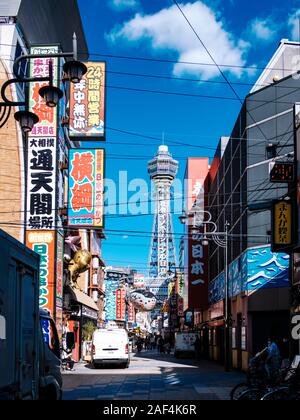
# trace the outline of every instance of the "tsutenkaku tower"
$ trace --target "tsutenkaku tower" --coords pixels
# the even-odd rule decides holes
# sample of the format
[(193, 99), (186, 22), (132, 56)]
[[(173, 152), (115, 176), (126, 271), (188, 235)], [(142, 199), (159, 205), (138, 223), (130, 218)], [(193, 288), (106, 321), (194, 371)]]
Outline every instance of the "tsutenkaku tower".
[(149, 275), (152, 285), (157, 285), (157, 295), (161, 295), (159, 300), (163, 300), (168, 294), (169, 270), (176, 267), (176, 259), (174, 237), (173, 226), (171, 212), (171, 186), (176, 176), (178, 169), (178, 162), (172, 158), (166, 145), (160, 146), (157, 154), (154, 159), (149, 162), (148, 167), (148, 171), (151, 179), (155, 185), (155, 209), (152, 236), (149, 263)]

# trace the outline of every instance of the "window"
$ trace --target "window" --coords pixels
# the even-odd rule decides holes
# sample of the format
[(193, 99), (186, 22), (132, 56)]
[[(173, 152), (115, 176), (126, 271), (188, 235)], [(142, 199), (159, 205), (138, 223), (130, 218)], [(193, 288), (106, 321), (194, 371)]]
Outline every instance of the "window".
[(53, 320), (49, 318), (40, 317), (40, 321), (41, 329), (44, 342), (48, 345), (49, 348), (59, 359), (60, 355), (59, 342), (56, 328)]

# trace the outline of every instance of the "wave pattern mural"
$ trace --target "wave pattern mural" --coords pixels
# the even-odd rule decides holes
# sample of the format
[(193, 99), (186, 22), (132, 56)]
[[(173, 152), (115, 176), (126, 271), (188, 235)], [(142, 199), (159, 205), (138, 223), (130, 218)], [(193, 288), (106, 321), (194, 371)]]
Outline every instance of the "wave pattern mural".
[[(272, 253), (270, 247), (264, 247), (260, 248), (250, 249), (243, 253), (241, 257), (230, 264), (228, 276), (229, 280), (229, 293), (230, 297), (236, 296), (243, 292), (247, 292), (251, 293), (263, 288), (277, 288), (289, 286), (289, 255), (282, 253)], [(211, 305), (225, 298), (225, 286), (224, 273), (221, 273), (218, 277), (211, 282), (209, 286), (209, 301)]]

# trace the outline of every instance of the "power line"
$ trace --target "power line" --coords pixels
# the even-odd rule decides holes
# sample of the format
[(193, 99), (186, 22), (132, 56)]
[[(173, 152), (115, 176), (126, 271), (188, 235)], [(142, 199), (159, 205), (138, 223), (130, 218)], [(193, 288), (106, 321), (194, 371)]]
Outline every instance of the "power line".
[[(173, 2), (176, 6), (182, 15), (193, 32), (206, 52), (209, 56), (230, 88), (236, 97), (240, 102), (243, 106), (243, 102), (234, 88), (227, 77), (224, 72), (221, 68), (217, 63), (213, 56), (208, 49), (189, 20), (184, 12), (178, 3), (177, 0), (173, 0)], [(247, 106), (245, 107), (246, 111), (246, 112), (253, 121), (257, 126), (257, 127), (265, 139), (267, 137), (261, 128), (254, 119), (249, 111)]]
[[(117, 55), (111, 54), (107, 54), (96, 52), (82, 51), (77, 52), (82, 55), (87, 55), (97, 57), (105, 57), (109, 58), (129, 60), (140, 61), (148, 61), (165, 63), (174, 64), (182, 64), (200, 66), (206, 66), (213, 67), (217, 64), (211, 63), (199, 62), (174, 60), (170, 59), (156, 58), (151, 57), (131, 56)], [(232, 64), (218, 63), (218, 67), (231, 68), (245, 69), (256, 70), (263, 70), (288, 71), (294, 72), (295, 69), (291, 68), (276, 67), (258, 66), (236, 65)], [(16, 44), (0, 43), (0, 46), (16, 47)], [(12, 59), (7, 59), (10, 61), (15, 61)], [(27, 50), (29, 48), (26, 46)]]

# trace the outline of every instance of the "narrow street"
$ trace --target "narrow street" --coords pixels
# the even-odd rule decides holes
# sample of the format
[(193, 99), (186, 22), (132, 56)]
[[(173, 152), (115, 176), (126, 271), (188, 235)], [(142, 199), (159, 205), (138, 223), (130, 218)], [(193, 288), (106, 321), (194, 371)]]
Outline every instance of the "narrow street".
[(154, 351), (146, 351), (132, 357), (130, 367), (126, 370), (110, 367), (95, 370), (89, 364), (76, 364), (74, 372), (66, 372), (63, 376), (64, 384), (63, 400), (70, 400), (188, 400), (228, 400), (231, 388), (236, 384), (244, 380), (244, 375), (236, 372), (225, 373), (222, 367), (210, 361), (197, 361), (189, 359), (176, 359), (171, 355), (161, 355)]

